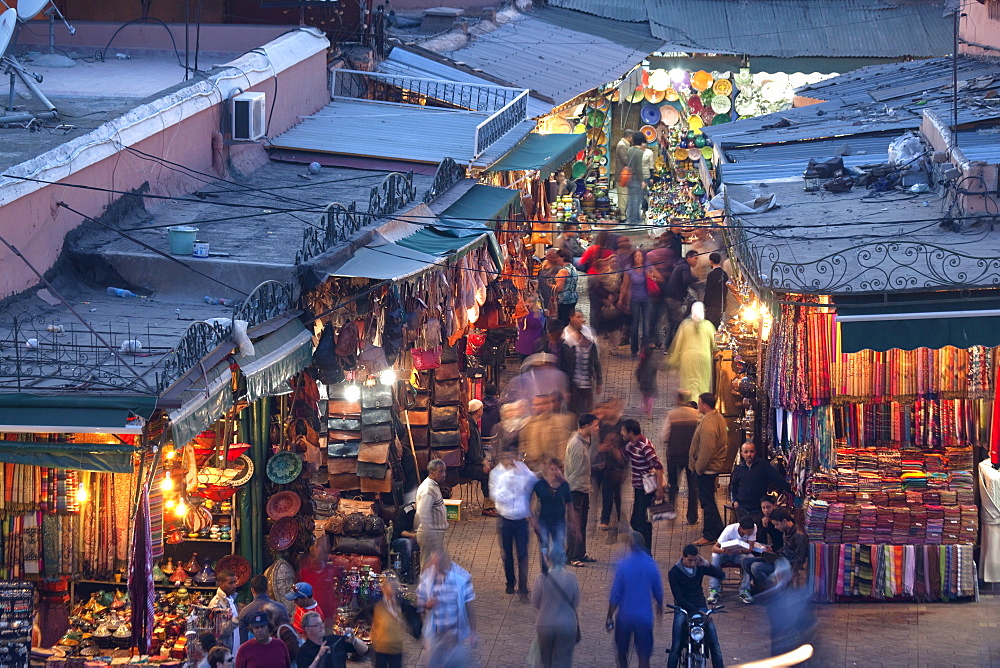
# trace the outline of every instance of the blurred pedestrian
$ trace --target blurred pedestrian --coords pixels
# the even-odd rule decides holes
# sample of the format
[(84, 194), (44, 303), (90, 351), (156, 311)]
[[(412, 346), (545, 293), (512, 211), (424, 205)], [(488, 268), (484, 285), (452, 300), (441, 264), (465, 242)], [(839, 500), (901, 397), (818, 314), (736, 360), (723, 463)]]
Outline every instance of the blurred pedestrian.
[[(534, 398), (540, 395), (549, 395), (556, 391), (568, 400), (569, 388), (567, 376), (557, 365), (560, 359), (556, 356), (548, 353), (534, 353), (523, 361), (520, 368), (520, 373), (509, 381), (501, 397), (502, 403), (509, 403), (521, 400), (525, 401), (525, 407), (530, 406)], [(558, 327), (558, 335), (561, 339), (562, 327)]]
[(708, 255), (711, 268), (706, 278), (705, 292), (703, 300), (706, 318), (718, 330), (726, 309), (729, 276), (721, 266), (722, 260), (721, 253), (713, 252)]
[(371, 625), (371, 648), (374, 652), (374, 668), (402, 668), (406, 634), (413, 634), (413, 624), (421, 622), (416, 609), (400, 592), (400, 585), (396, 572), (389, 570), (382, 573), (380, 577), (380, 586), (381, 596), (375, 604), (367, 607), (355, 616), (354, 623), (367, 620)]
[(483, 395), (483, 412), (480, 422), (480, 433), (485, 438), (491, 437), (500, 419), (500, 408), (501, 404), (498, 396), (498, 391), (496, 383), (489, 383), (485, 385)]
[(591, 299), (590, 315), (594, 332), (601, 340), (604, 348), (611, 355), (615, 355), (620, 344), (622, 332), (625, 322), (625, 316), (618, 303), (620, 293), (621, 273), (613, 270), (611, 257), (595, 261), (595, 274), (588, 283), (588, 294)]
[(677, 262), (667, 282), (667, 287), (665, 296), (666, 322), (664, 347), (668, 348), (671, 344), (679, 327), (686, 316), (686, 307), (690, 289), (698, 280), (691, 271), (697, 262), (698, 252), (690, 249), (685, 255), (683, 262)]
[(531, 469), (537, 473), (542, 473), (552, 458), (564, 460), (566, 446), (575, 426), (575, 418), (573, 414), (554, 411), (560, 399), (558, 392), (546, 395), (537, 395), (532, 401), (532, 415), (526, 422), (520, 433), (519, 446), (525, 457), (525, 461)]
[(585, 413), (578, 418), (578, 429), (568, 441), (565, 466), (566, 480), (570, 488), (574, 512), (577, 522), (576, 531), (569, 532), (566, 557), (573, 567), (582, 567), (597, 560), (587, 554), (586, 533), (588, 519), (591, 488), (591, 468), (590, 443), (599, 424), (597, 417), (590, 413)]
[(580, 601), (579, 583), (575, 575), (564, 568), (566, 556), (559, 545), (553, 547), (548, 556), (548, 570), (538, 575), (535, 580), (532, 595), (533, 605), (538, 609), (535, 626), (542, 668), (570, 668), (573, 663), (573, 654), (580, 630), (577, 615), (577, 607)]
[(569, 252), (564, 249), (559, 249), (555, 257), (555, 265), (558, 269), (554, 275), (553, 291), (555, 300), (556, 308), (555, 316), (564, 326), (569, 323), (569, 319), (575, 310), (578, 300), (578, 282), (579, 272), (572, 263), (572, 258)]
[(637, 227), (642, 224), (644, 217), (642, 213), (643, 200), (647, 184), (643, 171), (643, 150), (647, 142), (645, 137), (641, 132), (637, 132), (632, 135), (631, 146), (626, 155), (626, 167), (628, 171), (624, 176), (628, 176), (628, 206), (626, 212), (626, 225)]
[(615, 528), (621, 523), (622, 486), (625, 478), (627, 463), (621, 431), (621, 414), (620, 403), (615, 400), (602, 403), (595, 409), (600, 419), (598, 431), (598, 446), (594, 461), (595, 478), (599, 481), (601, 492), (601, 500), (602, 506), (599, 527), (602, 530), (609, 530), (613, 510), (615, 514)]
[(570, 396), (569, 411), (578, 415), (592, 410), (595, 396), (600, 394), (603, 380), (601, 363), (594, 333), (586, 324), (586, 320), (582, 311), (576, 310), (562, 333), (562, 368), (569, 380), (570, 388)]
[(654, 604), (656, 608), (656, 620), (663, 620), (663, 589), (662, 580), (657, 564), (650, 555), (643, 537), (636, 530), (627, 533), (628, 552), (616, 565), (614, 578), (609, 597), (609, 606), (606, 622), (606, 629), (614, 631), (617, 664), (618, 668), (627, 668), (628, 658), (633, 639), (641, 668), (648, 668), (653, 647)]
[(196, 668), (233, 668), (235, 661), (235, 655), (229, 648), (222, 645), (211, 647), (203, 661), (204, 665), (200, 663)]
[(525, 408), (526, 404), (523, 400), (510, 403), (502, 404), (500, 408), (500, 421), (495, 427), (493, 433), (493, 448), (492, 452), (494, 462), (498, 461), (498, 456), (504, 452), (510, 452), (517, 453), (519, 435), (528, 417)]
[(567, 531), (578, 535), (579, 529), (570, 488), (564, 476), (562, 460), (550, 457), (543, 468), (541, 477), (535, 484), (533, 491), (539, 502), (537, 516), (532, 517), (533, 526), (538, 536), (540, 551), (543, 559), (541, 563), (542, 573), (546, 572), (547, 565), (544, 559), (557, 544), (565, 552)]
[(423, 570), (417, 592), (417, 607), (425, 612), (425, 618), (422, 632), (428, 665), (437, 668), (464, 668), (477, 665), (470, 651), (477, 646), (477, 623), (474, 606), (475, 594), (471, 577), (468, 572), (453, 562), (446, 552), (439, 550), (432, 554)]
[[(531, 515), (531, 498), (537, 478), (524, 463), (516, 459), (515, 452), (504, 450), (499, 455), (497, 465), (490, 472), (490, 482), (498, 515), (498, 531), (502, 554), (507, 594), (514, 594), (516, 585), (522, 602), (526, 604), (529, 593), (528, 586), (528, 560), (529, 522)], [(514, 561), (515, 553), (517, 558), (517, 575), (515, 579)]]
[(660, 359), (655, 355), (653, 346), (647, 343), (642, 349), (636, 365), (635, 377), (642, 396), (643, 410), (643, 415), (648, 418), (653, 418), (653, 406), (658, 392), (656, 380)]
[(668, 353), (668, 368), (679, 370), (679, 385), (689, 390), (695, 395), (712, 391), (712, 371), (713, 355), (718, 349), (715, 342), (716, 331), (713, 325), (705, 319), (702, 302), (695, 302), (692, 306), (690, 316), (681, 322)]
[(634, 500), (630, 523), (632, 529), (639, 532), (651, 554), (652, 536), (652, 525), (649, 521), (646, 511), (653, 501), (662, 502), (665, 497), (665, 482), (663, 468), (653, 446), (641, 432), (641, 426), (637, 420), (627, 419), (622, 424), (622, 437), (626, 441), (625, 452), (630, 464)]
[(682, 389), (678, 391), (675, 406), (669, 410), (664, 420), (661, 437), (666, 447), (667, 461), (668, 498), (671, 504), (675, 505), (679, 490), (680, 474), (684, 474), (687, 490), (687, 522), (690, 526), (698, 523), (698, 512), (697, 482), (694, 472), (688, 466), (691, 442), (701, 416), (697, 409), (690, 405), (690, 391)]
[(516, 321), (517, 337), (515, 344), (515, 350), (522, 361), (535, 352), (535, 346), (544, 333), (545, 317), (538, 300), (537, 294), (531, 292), (525, 300), (528, 311), (527, 315)]

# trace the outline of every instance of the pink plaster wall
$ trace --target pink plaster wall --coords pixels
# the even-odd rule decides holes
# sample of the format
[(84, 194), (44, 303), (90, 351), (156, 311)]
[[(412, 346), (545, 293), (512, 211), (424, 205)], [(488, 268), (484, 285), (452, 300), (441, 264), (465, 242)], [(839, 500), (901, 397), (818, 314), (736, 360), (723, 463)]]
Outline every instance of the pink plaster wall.
[[(959, 181), (961, 189), (974, 193), (995, 190), (1000, 166), (979, 161), (969, 161), (961, 151), (961, 147), (954, 149), (950, 148), (952, 133), (943, 120), (930, 112), (925, 112), (920, 131), (935, 151), (948, 153), (950, 163), (960, 170), (961, 174)], [(963, 213), (967, 215), (989, 214), (994, 216), (1000, 206), (1000, 202), (995, 196), (974, 194), (960, 194), (959, 203)]]
[[(986, 4), (976, 1), (962, 3), (962, 11), (964, 15), (960, 20), (959, 31), (961, 40), (991, 47), (993, 49), (985, 49), (960, 42), (959, 47), (959, 52), (967, 55), (995, 58), (1000, 57), (1000, 20), (990, 19), (990, 9)], [(1000, 7), (994, 7), (994, 16), (1000, 16)], [(995, 0), (988, 0), (995, 5)]]
[[(65, 235), (83, 222), (80, 216), (58, 206), (60, 201), (89, 216), (98, 217), (118, 196), (95, 191), (51, 185), (0, 206), (0, 228), (4, 237), (11, 243), (40, 271), (45, 272), (52, 267), (62, 251)], [(321, 52), (281, 72), (278, 78), (278, 97), (274, 97), (275, 82), (273, 76), (251, 90), (266, 92), (269, 114), (272, 101), (276, 101), (268, 132), (272, 137), (294, 125), (300, 115), (312, 114), (329, 102), (326, 80), (326, 53)], [(128, 152), (119, 153), (76, 172), (62, 182), (125, 191), (135, 189), (148, 181), (151, 194), (177, 196), (192, 192), (204, 184)], [(213, 175), (212, 135), (219, 130), (223, 109), (217, 104), (133, 145), (137, 150)], [(22, 261), (3, 248), (0, 252), (0, 299), (36, 286), (38, 280)], [(247, 172), (265, 163), (268, 157), (260, 143), (225, 147), (239, 171)], [(147, 199), (147, 206), (154, 209), (157, 203)]]

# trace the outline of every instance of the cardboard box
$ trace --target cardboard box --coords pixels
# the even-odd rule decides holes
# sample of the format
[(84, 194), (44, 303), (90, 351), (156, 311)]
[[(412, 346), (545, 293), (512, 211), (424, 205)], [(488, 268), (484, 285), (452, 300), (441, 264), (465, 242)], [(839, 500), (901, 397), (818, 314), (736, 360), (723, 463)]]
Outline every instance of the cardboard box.
[(447, 519), (449, 521), (461, 521), (461, 509), (462, 499), (445, 499), (444, 503), (446, 507)]

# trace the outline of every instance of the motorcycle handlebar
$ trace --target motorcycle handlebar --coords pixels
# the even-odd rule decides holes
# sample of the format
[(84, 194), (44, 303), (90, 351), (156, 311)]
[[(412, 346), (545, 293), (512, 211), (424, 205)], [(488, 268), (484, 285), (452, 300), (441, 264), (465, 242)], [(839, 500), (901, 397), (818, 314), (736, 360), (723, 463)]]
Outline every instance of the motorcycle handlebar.
[[(723, 603), (723, 605), (719, 605), (713, 608), (709, 608), (705, 615), (707, 617), (717, 613), (722, 613), (725, 606)], [(664, 604), (664, 607), (672, 610), (678, 612), (683, 612), (687, 615), (687, 611), (680, 607), (668, 604)]]

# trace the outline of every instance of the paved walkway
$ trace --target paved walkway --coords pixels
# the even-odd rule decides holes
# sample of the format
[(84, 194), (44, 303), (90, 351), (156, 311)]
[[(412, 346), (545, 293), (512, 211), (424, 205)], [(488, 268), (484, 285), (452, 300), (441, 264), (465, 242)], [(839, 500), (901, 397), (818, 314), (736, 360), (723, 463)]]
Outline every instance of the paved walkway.
[[(979, 603), (935, 604), (886, 603), (818, 604), (817, 666), (857, 666), (1000, 666), (1000, 596), (984, 592)], [(495, 519), (483, 517), (475, 507), (449, 529), (446, 543), (456, 562), (471, 573), (477, 596), (476, 606), (480, 631), (479, 657), (482, 666), (525, 666), (528, 648), (534, 632), (535, 609), (529, 604), (520, 604), (516, 596), (505, 595), (500, 552), (496, 538)], [(597, 531), (594, 508), (600, 505), (592, 498), (587, 551), (599, 561), (585, 568), (571, 569), (579, 579), (582, 597), (579, 616), (583, 639), (576, 647), (573, 666), (614, 666), (614, 648), (611, 635), (604, 631), (608, 593), (613, 577), (615, 556), (621, 549), (609, 532)], [(726, 662), (731, 666), (769, 656), (769, 626), (762, 607), (738, 602), (734, 582), (725, 586), (722, 600), (730, 614), (720, 615), (717, 625)], [(679, 557), (682, 547), (700, 537), (699, 527), (684, 524), (684, 501), (680, 499), (679, 520), (655, 524), (653, 550), (666, 584), (666, 573)], [(641, 398), (632, 376), (633, 364), (626, 347), (610, 360), (604, 393), (621, 396), (636, 414)], [(670, 634), (669, 616), (656, 630), (653, 666), (665, 666)], [(661, 391), (653, 414), (663, 416), (677, 384), (660, 370)], [(408, 649), (406, 665), (426, 666), (414, 641)], [(531, 538), (531, 578), (539, 573), (537, 545)], [(659, 419), (642, 421), (647, 434), (658, 434)], [(626, 489), (623, 501), (625, 521), (631, 509), (631, 492)]]

